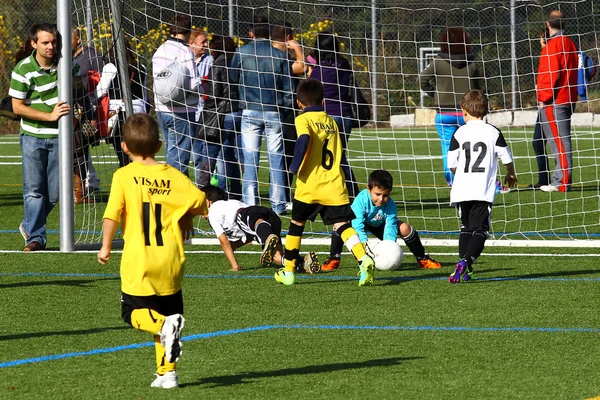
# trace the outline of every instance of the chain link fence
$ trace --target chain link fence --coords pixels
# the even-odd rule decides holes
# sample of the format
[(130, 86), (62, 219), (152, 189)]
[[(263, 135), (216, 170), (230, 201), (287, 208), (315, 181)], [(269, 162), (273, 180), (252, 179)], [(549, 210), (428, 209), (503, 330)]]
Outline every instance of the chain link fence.
[[(294, 27), (297, 39), (305, 48), (305, 53), (310, 54), (317, 34), (322, 31), (333, 31), (341, 41), (343, 53), (351, 60), (357, 85), (364, 88), (365, 95), (376, 107), (377, 122), (386, 123), (391, 115), (411, 113), (421, 95), (418, 83), (420, 48), (439, 48), (439, 37), (447, 26), (462, 26), (470, 33), (475, 56), (484, 74), (492, 108), (501, 110), (533, 107), (535, 103), (535, 73), (540, 49), (538, 35), (543, 29), (547, 14), (553, 9), (560, 9), (567, 15), (567, 32), (581, 48), (597, 61), (599, 57), (597, 27), (600, 0), (586, 0), (556, 3), (522, 0), (514, 1), (512, 10), (510, 1), (432, 1), (425, 8), (422, 2), (381, 0), (375, 1), (307, 0), (299, 1), (277, 0), (210, 0), (206, 1), (160, 0), (123, 0), (123, 32), (134, 45), (140, 59), (149, 67), (153, 50), (166, 38), (169, 21), (175, 10), (192, 15), (194, 26), (203, 28), (209, 33), (232, 35), (242, 44), (251, 40), (248, 34), (255, 16), (266, 15), (271, 22), (288, 23)], [(56, 0), (12, 0), (0, 8), (0, 94), (7, 94), (15, 52), (22, 43), (31, 25), (43, 21), (54, 22), (56, 18)], [(73, 24), (82, 27), (86, 38), (86, 25), (94, 30), (94, 44), (103, 55), (112, 45), (109, 0), (72, 0)], [(597, 82), (591, 85), (592, 98), (598, 98)], [(585, 107), (599, 107), (592, 100)]]

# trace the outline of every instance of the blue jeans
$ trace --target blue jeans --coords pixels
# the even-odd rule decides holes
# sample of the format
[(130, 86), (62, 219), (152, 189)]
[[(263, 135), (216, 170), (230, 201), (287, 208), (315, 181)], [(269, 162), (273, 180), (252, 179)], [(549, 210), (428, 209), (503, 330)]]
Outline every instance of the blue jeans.
[(188, 173), (188, 166), (191, 155), (191, 146), (192, 142), (191, 138), (194, 137), (195, 125), (191, 122), (195, 120), (195, 113), (179, 113), (157, 112), (157, 119), (162, 131), (164, 148), (167, 163), (187, 175)]
[(359, 191), (357, 182), (346, 156), (347, 152), (347, 145), (352, 128), (352, 121), (350, 118), (346, 118), (339, 116), (332, 116), (332, 118), (337, 124), (340, 134), (344, 155), (341, 166), (343, 171), (350, 200), (352, 200), (358, 195)]
[(21, 134), (20, 140), (22, 155), (23, 194), (24, 204), (24, 218), (22, 223), (24, 230), (30, 235), (27, 244), (35, 241), (46, 247), (46, 223), (47, 217), (59, 199), (59, 153), (58, 138), (42, 139)]
[(241, 111), (225, 115), (224, 124), (225, 136), (221, 153), (220, 152), (216, 167), (219, 180), (219, 186), (229, 192), (230, 198), (241, 199), (242, 195), (241, 166), (243, 162), (242, 146), (240, 130), (241, 130)]
[[(208, 155), (207, 142), (194, 136), (191, 139), (191, 145), (192, 153), (191, 157), (193, 165), (194, 173), (194, 181), (197, 186), (202, 187), (206, 185), (201, 183), (203, 179), (202, 175), (202, 171), (203, 165), (207, 160)], [(195, 131), (197, 131), (197, 127), (195, 125)]]
[(444, 175), (448, 185), (451, 186), (453, 182), (454, 175), (447, 166), (447, 156), (449, 149), (451, 140), (453, 135), (458, 128), (460, 126), (465, 124), (464, 118), (460, 115), (454, 115), (439, 113), (437, 113), (435, 120), (437, 132), (440, 139), (443, 163)]
[(260, 157), (260, 151), (262, 136), (265, 135), (268, 158), (270, 178), (269, 195), (272, 210), (278, 214), (285, 213), (285, 188), (286, 174), (284, 162), (283, 133), (281, 119), (278, 112), (264, 112), (245, 109), (242, 113), (241, 132), (244, 161), (243, 184), (243, 202), (249, 205), (257, 205), (258, 189), (258, 169)]

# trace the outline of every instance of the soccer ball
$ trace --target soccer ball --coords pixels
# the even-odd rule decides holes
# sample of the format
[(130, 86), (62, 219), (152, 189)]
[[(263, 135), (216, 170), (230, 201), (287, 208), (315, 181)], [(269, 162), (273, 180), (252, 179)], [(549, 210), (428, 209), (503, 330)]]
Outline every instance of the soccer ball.
[(370, 246), (376, 269), (384, 271), (395, 270), (400, 266), (403, 259), (403, 252), (400, 246), (395, 241), (389, 240), (384, 240), (377, 242), (374, 246)]

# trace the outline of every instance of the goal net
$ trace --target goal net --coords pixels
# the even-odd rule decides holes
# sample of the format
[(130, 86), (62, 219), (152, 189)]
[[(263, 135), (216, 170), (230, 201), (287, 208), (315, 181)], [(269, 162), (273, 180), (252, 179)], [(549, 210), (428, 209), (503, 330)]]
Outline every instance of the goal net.
[[(440, 51), (442, 34), (450, 27), (460, 27), (470, 34), (473, 58), (481, 73), (491, 109), (486, 120), (500, 129), (513, 153), (519, 183), (518, 189), (496, 195), (492, 216), (491, 237), (499, 241), (514, 240), (526, 243), (542, 240), (583, 240), (591, 244), (600, 239), (600, 111), (598, 77), (593, 78), (587, 86), (587, 101), (578, 101), (571, 120), (572, 156), (572, 185), (570, 191), (549, 193), (530, 189), (528, 185), (537, 183), (539, 171), (532, 142), (537, 118), (536, 77), (541, 50), (539, 36), (552, 9), (559, 9), (565, 14), (566, 34), (597, 63), (599, 59), (597, 30), (599, 0), (548, 3), (541, 6), (535, 1), (432, 1), (425, 7), (417, 1), (226, 0), (184, 1), (141, 0), (111, 1), (120, 7), (120, 31), (114, 32), (114, 11), (109, 0), (72, 0), (72, 25), (80, 30), (83, 46), (92, 46), (106, 62), (121, 35), (130, 46), (134, 60), (129, 73), (147, 71), (142, 109), (154, 114), (152, 55), (167, 38), (171, 19), (175, 12), (190, 15), (194, 27), (206, 32), (209, 39), (214, 35), (232, 36), (237, 45), (249, 44), (253, 39), (248, 35), (256, 16), (266, 16), (271, 24), (289, 24), (305, 55), (314, 55), (316, 38), (319, 33), (331, 31), (339, 41), (338, 56), (348, 59), (354, 80), (371, 107), (371, 122), (364, 126), (352, 128), (347, 144), (347, 158), (359, 189), (366, 188), (369, 173), (376, 169), (387, 169), (395, 179), (392, 197), (397, 203), (399, 217), (417, 229), (425, 239), (456, 239), (460, 223), (456, 210), (449, 203), (450, 189), (444, 175), (441, 146), (435, 123), (437, 109), (433, 98), (421, 91), (419, 74)], [(120, 165), (115, 139), (108, 134), (88, 148), (95, 175), (82, 177), (86, 189), (82, 204), (75, 207), (76, 243), (100, 242), (102, 216), (110, 188), (112, 174)], [(269, 207), (270, 167), (264, 137), (258, 169), (258, 204)], [(316, 222), (308, 225), (305, 232), (314, 238), (327, 238), (331, 228)], [(112, 119), (113, 133), (126, 115), (124, 106)], [(225, 173), (217, 167), (213, 180), (228, 183)], [(199, 221), (199, 232), (210, 237), (210, 226), (204, 221)], [(194, 180), (195, 166), (190, 161), (189, 176)], [(556, 162), (549, 154), (550, 176)], [(282, 217), (284, 230), (289, 222), (289, 214)], [(127, 76), (120, 81), (128, 85), (132, 78)], [(159, 161), (165, 161), (164, 154), (159, 153)], [(340, 93), (350, 88), (340, 86)]]

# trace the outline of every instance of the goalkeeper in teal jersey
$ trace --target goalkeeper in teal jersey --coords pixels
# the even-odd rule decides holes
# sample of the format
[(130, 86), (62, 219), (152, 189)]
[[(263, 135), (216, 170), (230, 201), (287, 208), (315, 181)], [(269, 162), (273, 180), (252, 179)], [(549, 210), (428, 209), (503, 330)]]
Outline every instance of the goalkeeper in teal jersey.
[[(368, 188), (361, 191), (352, 203), (351, 207), (356, 217), (352, 221), (352, 225), (358, 234), (361, 242), (367, 243), (367, 232), (371, 233), (379, 239), (396, 241), (398, 235), (400, 235), (409, 249), (415, 255), (419, 268), (434, 269), (441, 268), (440, 264), (427, 255), (417, 232), (409, 224), (398, 219), (396, 205), (390, 196), (393, 186), (393, 178), (387, 170), (375, 170), (369, 175)], [(330, 255), (321, 268), (324, 271), (331, 271), (339, 268), (343, 243), (341, 237), (334, 231), (332, 235)]]

